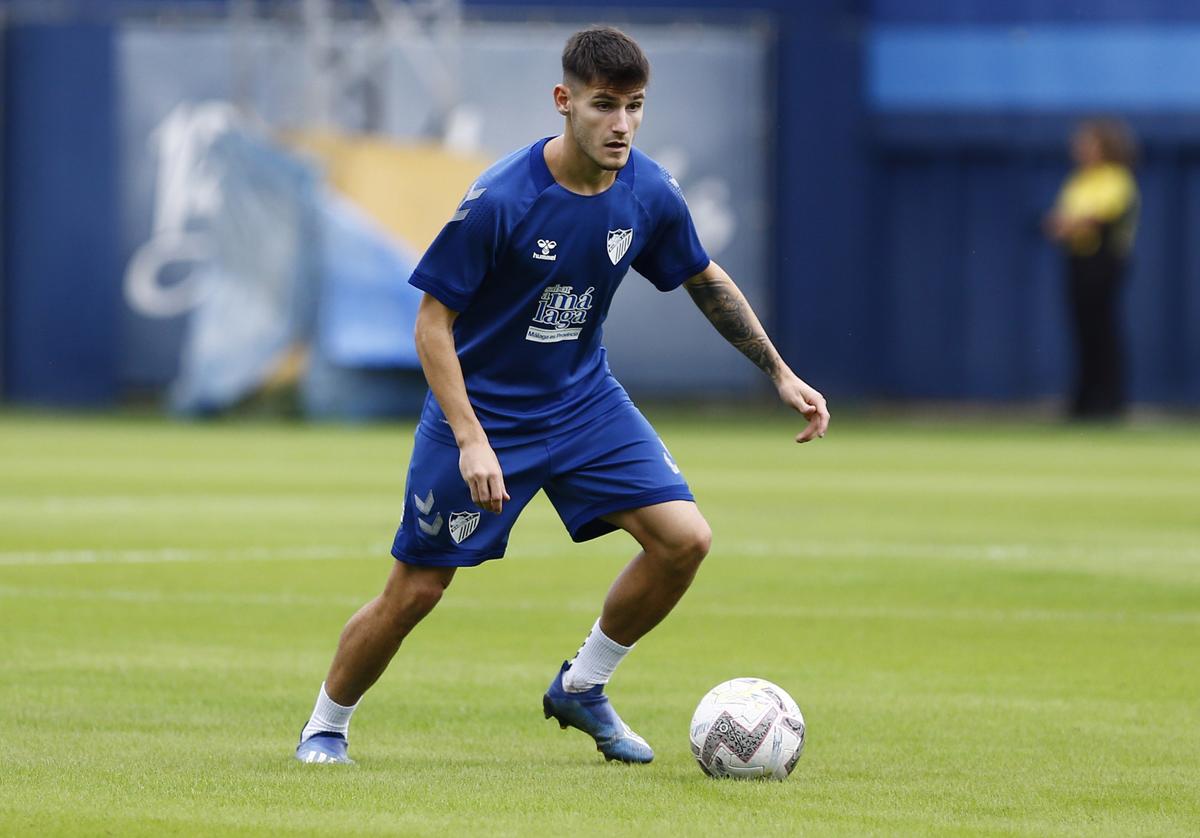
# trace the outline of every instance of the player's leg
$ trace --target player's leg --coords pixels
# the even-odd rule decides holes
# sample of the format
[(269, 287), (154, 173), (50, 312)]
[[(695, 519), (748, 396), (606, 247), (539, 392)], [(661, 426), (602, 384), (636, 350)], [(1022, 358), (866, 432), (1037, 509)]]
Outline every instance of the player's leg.
[(362, 696), (380, 677), (409, 633), (436, 605), (455, 574), (456, 567), (420, 567), (396, 561), (382, 593), (362, 607), (348, 621), (341, 634), (335, 655), (308, 722), (302, 730), (296, 756), (300, 761), (319, 763), (348, 763), (347, 740), (350, 720)]
[(630, 533), (642, 548), (616, 579), (607, 595), (598, 625), (606, 636), (619, 645), (630, 647), (666, 617), (689, 587), (702, 561), (709, 552), (712, 536), (711, 529), (693, 501), (671, 501), (638, 509), (617, 512), (604, 516), (605, 520)]
[(636, 763), (652, 761), (654, 750), (619, 717), (603, 692), (617, 666), (633, 648), (634, 644), (672, 610), (692, 581), (709, 548), (712, 532), (692, 501), (677, 500), (603, 516), (606, 521), (633, 534), (643, 548), (618, 576), (607, 596), (601, 614), (573, 660), (564, 664), (543, 700), (544, 714), (557, 719), (562, 727), (574, 726), (591, 735), (606, 758)]
[(618, 717), (604, 694), (605, 684), (635, 642), (668, 614), (690, 584), (709, 547), (710, 533), (678, 468), (651, 426), (632, 405), (627, 405), (552, 446), (552, 459), (560, 470), (546, 486), (547, 493), (576, 542), (621, 529), (629, 531), (643, 548), (613, 584), (602, 612), (573, 660), (564, 664), (542, 700), (546, 715), (590, 734), (605, 757), (630, 762), (648, 762), (654, 757), (649, 745)]
[(497, 451), (511, 499), (499, 515), (480, 511), (470, 500), (470, 492), (459, 472), (457, 447), (418, 433), (408, 473), (405, 510), (391, 551), (396, 560), (383, 592), (357, 612), (344, 627), (336, 653), (308, 724), (304, 727), (296, 755), (302, 762), (350, 762), (346, 752), (349, 721), (360, 698), (381, 676), (406, 636), (436, 606), (458, 567), (473, 566), (504, 555), (509, 532), (523, 508), (540, 487), (545, 471), (545, 446), (516, 447)]
[(421, 620), (433, 610), (454, 576), (456, 567), (421, 567), (397, 561), (394, 565), (382, 593), (361, 608), (347, 623), (343, 631), (325, 682), (326, 692), (333, 701), (344, 706), (354, 705), (382, 674), (404, 639)]
[(658, 624), (673, 609), (690, 585), (711, 544), (711, 529), (692, 501), (670, 501), (660, 504), (605, 515), (603, 519), (630, 533), (643, 548), (622, 571), (608, 592), (601, 614), (564, 676), (564, 687), (570, 691), (583, 691), (608, 682), (617, 666), (638, 640)]

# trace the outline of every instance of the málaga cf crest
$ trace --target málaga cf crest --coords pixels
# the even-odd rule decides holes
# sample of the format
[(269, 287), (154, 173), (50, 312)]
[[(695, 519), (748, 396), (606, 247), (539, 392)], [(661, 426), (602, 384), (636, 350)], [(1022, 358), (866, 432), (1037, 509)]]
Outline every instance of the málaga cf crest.
[(450, 515), (449, 526), (451, 536), (456, 544), (460, 543), (470, 536), (476, 529), (480, 521), (480, 512), (455, 512)]
[(614, 266), (617, 265), (628, 250), (632, 241), (633, 229), (627, 229), (609, 230), (607, 236), (607, 251), (611, 262)]

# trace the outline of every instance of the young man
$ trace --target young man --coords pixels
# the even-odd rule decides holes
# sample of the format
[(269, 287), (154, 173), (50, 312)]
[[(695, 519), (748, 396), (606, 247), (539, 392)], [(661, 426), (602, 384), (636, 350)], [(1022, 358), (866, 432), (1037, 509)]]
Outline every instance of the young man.
[(632, 147), (641, 119), (650, 66), (637, 43), (613, 28), (578, 31), (563, 52), (563, 82), (552, 91), (556, 109), (566, 118), (563, 135), (538, 141), (497, 162), (473, 186), (408, 281), (425, 292), (417, 320), (416, 343), (430, 390), (414, 442), (401, 523), (391, 551), (397, 560), (383, 592), (350, 619), (295, 755), (303, 762), (348, 763), (346, 731), (356, 703), (387, 666), (405, 637), (436, 605), (458, 568), (502, 557), (515, 519), (538, 490), (545, 490), (574, 541), (584, 541), (623, 528), (643, 547), (610, 588), (599, 617), (572, 662), (564, 663), (543, 698), (544, 715), (590, 734), (605, 757), (631, 763), (650, 762), (654, 751), (616, 715), (603, 691), (618, 663), (678, 603), (709, 549), (711, 534), (674, 460), (608, 369), (600, 332), (614, 292), (631, 266), (665, 292), (682, 285), (721, 334), (770, 376), (782, 401), (808, 418), (797, 443), (824, 435), (829, 419), (824, 399), (785, 365), (738, 288), (701, 247), (678, 184), (664, 169)]

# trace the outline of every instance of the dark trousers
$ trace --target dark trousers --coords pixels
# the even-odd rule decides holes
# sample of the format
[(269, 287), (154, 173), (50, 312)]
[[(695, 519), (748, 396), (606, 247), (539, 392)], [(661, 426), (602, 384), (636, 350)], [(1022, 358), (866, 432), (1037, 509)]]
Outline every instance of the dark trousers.
[(1124, 346), (1120, 313), (1120, 300), (1127, 260), (1114, 258), (1101, 253), (1090, 257), (1073, 257), (1068, 260), (1069, 303), (1073, 322), (1076, 351), (1076, 376), (1070, 409), (1072, 417), (1083, 419), (1117, 419), (1124, 411), (1126, 404)]

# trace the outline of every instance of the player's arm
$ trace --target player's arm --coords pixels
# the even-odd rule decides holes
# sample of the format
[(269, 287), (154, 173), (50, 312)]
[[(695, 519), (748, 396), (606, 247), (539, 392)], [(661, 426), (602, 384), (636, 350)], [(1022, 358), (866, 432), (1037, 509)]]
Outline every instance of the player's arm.
[(419, 307), (414, 335), (417, 352), (428, 383), (451, 427), (460, 451), (460, 472), (470, 489), (472, 501), (482, 508), (495, 513), (501, 512), (503, 501), (510, 499), (505, 489), (503, 475), (497, 458), (468, 398), (465, 381), (457, 355), (452, 326), (459, 314), (426, 292)]
[(824, 396), (795, 375), (779, 354), (743, 294), (726, 272), (712, 260), (704, 270), (684, 282), (684, 286), (697, 306), (725, 339), (766, 373), (773, 382), (782, 401), (802, 414), (809, 421), (804, 430), (795, 438), (802, 443), (825, 434), (830, 419)]

